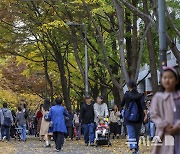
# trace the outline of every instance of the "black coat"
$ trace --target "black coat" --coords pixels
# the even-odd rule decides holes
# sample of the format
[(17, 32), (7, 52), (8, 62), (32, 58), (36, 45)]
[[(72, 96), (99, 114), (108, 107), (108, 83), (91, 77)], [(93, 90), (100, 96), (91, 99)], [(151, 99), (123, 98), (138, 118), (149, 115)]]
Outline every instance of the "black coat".
[(124, 107), (125, 105), (125, 109), (128, 108), (129, 105), (132, 100), (133, 100), (137, 103), (139, 114), (139, 118), (137, 122), (130, 122), (125, 120), (126, 125), (127, 124), (132, 123), (142, 123), (144, 119), (144, 110), (146, 110), (146, 107), (145, 98), (144, 94), (140, 93), (139, 93), (136, 91), (127, 91), (124, 95), (123, 99), (122, 100), (121, 107)]

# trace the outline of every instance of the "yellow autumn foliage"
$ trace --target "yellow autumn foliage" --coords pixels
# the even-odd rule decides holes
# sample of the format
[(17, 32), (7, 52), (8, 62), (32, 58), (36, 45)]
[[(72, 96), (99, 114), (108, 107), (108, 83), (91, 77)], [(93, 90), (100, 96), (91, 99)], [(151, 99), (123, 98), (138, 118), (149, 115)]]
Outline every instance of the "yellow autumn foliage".
[(54, 21), (47, 23), (43, 24), (41, 28), (40, 26), (40, 30), (47, 31), (49, 29), (50, 30), (56, 28), (60, 28), (66, 25), (63, 21), (58, 20), (54, 20)]

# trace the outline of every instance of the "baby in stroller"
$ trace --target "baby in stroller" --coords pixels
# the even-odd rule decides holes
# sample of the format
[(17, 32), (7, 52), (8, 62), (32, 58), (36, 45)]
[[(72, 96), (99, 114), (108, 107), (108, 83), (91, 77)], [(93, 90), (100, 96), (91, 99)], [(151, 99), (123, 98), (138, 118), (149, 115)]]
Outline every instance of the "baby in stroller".
[(96, 146), (101, 145), (108, 145), (109, 147), (110, 143), (109, 136), (109, 131), (108, 120), (106, 119), (102, 119), (104, 118), (100, 119), (96, 129), (95, 136), (95, 138)]
[(101, 119), (100, 118), (99, 123), (97, 127), (95, 135), (96, 134), (95, 136), (97, 140), (98, 138), (98, 134), (102, 134), (100, 135), (105, 136), (107, 131), (109, 128), (108, 124), (107, 123), (104, 119)]

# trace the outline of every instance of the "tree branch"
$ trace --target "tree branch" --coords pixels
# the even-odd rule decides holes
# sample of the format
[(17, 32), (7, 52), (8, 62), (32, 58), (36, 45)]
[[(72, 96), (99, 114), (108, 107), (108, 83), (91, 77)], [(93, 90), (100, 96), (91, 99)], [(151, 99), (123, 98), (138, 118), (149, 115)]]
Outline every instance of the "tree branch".
[(150, 22), (146, 29), (142, 37), (140, 44), (139, 58), (138, 59), (136, 73), (135, 80), (137, 81), (139, 73), (140, 65), (143, 53), (144, 44), (147, 33), (151, 26), (151, 24)]

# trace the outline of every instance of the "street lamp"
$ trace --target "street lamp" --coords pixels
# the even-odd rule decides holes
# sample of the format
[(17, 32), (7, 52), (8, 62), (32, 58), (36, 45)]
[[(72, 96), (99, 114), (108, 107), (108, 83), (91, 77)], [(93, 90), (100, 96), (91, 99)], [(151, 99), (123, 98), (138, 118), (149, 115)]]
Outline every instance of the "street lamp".
[(85, 96), (88, 97), (89, 95), (89, 91), (88, 76), (88, 56), (87, 41), (87, 29), (86, 24), (83, 24), (71, 22), (70, 22), (65, 23), (69, 26), (82, 26), (84, 31), (84, 35), (85, 49)]
[(158, 10), (159, 26), (159, 44), (160, 60), (160, 69), (162, 72), (162, 67), (167, 65), (167, 58), (166, 51), (167, 53), (166, 37), (166, 25), (165, 10), (165, 0), (158, 0)]

